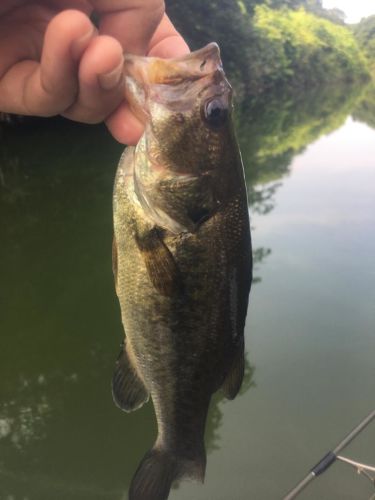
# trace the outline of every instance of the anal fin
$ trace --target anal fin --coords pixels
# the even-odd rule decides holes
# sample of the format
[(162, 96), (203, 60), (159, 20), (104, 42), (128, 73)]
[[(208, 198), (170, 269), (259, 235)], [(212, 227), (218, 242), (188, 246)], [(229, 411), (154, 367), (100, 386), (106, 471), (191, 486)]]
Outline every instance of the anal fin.
[(124, 342), (116, 363), (112, 381), (112, 393), (115, 404), (121, 409), (127, 412), (133, 411), (139, 408), (149, 400), (149, 394), (141, 379), (139, 377), (129, 358), (125, 342)]

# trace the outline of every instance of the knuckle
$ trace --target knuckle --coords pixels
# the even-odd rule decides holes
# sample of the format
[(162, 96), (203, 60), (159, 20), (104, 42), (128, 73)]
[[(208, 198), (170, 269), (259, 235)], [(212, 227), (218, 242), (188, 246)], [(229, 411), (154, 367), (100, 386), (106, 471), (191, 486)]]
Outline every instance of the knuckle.
[(44, 94), (44, 100), (54, 106), (59, 112), (66, 109), (72, 105), (75, 101), (77, 97), (77, 90), (76, 85), (70, 85), (70, 84), (62, 86), (57, 85), (52, 81), (45, 78), (41, 78), (41, 87)]

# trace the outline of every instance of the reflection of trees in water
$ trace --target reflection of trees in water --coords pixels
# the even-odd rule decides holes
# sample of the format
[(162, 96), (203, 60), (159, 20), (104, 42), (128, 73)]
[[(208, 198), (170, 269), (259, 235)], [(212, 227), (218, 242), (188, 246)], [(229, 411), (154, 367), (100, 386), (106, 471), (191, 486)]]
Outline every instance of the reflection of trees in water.
[[(115, 165), (120, 150), (109, 137), (99, 140), (102, 130), (78, 127), (66, 128), (64, 123), (55, 121), (52, 130), (42, 126), (34, 131), (26, 123), (23, 130), (8, 129), (9, 146), (4, 165), (7, 186), (16, 189), (20, 186), (30, 194), (14, 203), (8, 198), (1, 198), (0, 224), (5, 243), (0, 248), (0, 273), (7, 292), (0, 317), (0, 327), (7, 350), (0, 353), (0, 500), (12, 495), (14, 500), (24, 499), (33, 500), (103, 498), (118, 500), (129, 483), (138, 458), (152, 443), (154, 420), (151, 404), (133, 415), (125, 415), (114, 408), (111, 402), (109, 382), (115, 356), (116, 334), (119, 330), (118, 308), (114, 301), (110, 261), (111, 214), (110, 209), (113, 171), (107, 163), (104, 151), (111, 150), (111, 164)], [(222, 416), (219, 400), (215, 400), (209, 419), (207, 439), (209, 450), (217, 447)], [(12, 176), (12, 151), (17, 159), (20, 176)], [(66, 144), (79, 144), (79, 150), (62, 155)], [(58, 157), (52, 169), (49, 164), (56, 153)], [(49, 135), (48, 151), (43, 147)], [(14, 307), (22, 311), (14, 315)]]
[[(238, 135), (245, 167), (251, 213), (265, 215), (274, 209), (275, 203), (275, 193), (282, 184), (281, 179), (288, 174), (293, 158), (320, 137), (333, 131), (342, 125), (350, 113), (354, 111), (354, 118), (364, 121), (371, 126), (375, 126), (375, 86), (360, 86), (336, 85), (299, 93), (295, 91), (265, 95), (262, 99), (254, 100), (237, 109)], [(259, 268), (259, 264), (271, 253), (271, 249), (257, 248), (253, 250), (254, 267), (256, 272)], [(254, 283), (260, 281), (260, 276), (255, 276)]]
[[(47, 475), (39, 474), (29, 474), (20, 472), (14, 473), (2, 468), (0, 463), (0, 479), (1, 483), (0, 500), (90, 500), (112, 500), (127, 499), (127, 492), (124, 497), (122, 488), (101, 488), (91, 484), (78, 481), (68, 482), (51, 477)], [(13, 484), (17, 484), (17, 489), (20, 493), (14, 491)]]
[(259, 266), (272, 252), (273, 251), (269, 248), (259, 247), (254, 250), (253, 251), (253, 274), (254, 272), (253, 281), (253, 285), (262, 281), (261, 277), (254, 274), (259, 270)]
[(249, 201), (251, 208), (251, 213), (256, 213), (260, 215), (265, 215), (272, 211), (274, 207), (274, 200), (273, 198), (276, 190), (283, 184), (279, 182), (275, 182), (270, 185), (259, 185), (250, 187), (249, 192)]
[[(12, 446), (16, 455), (22, 453), (29, 457), (34, 456), (33, 448), (38, 446), (37, 441), (51, 439), (49, 432), (49, 420), (53, 419), (57, 411), (64, 411), (64, 401), (66, 402), (67, 385), (78, 383), (76, 376), (64, 377), (62, 374), (49, 382), (42, 375), (35, 381), (22, 380), (19, 391), (4, 404), (0, 408), (0, 443)], [(49, 499), (53, 494), (55, 499), (65, 498), (81, 500), (85, 498), (103, 498), (116, 500), (120, 498), (127, 498), (127, 494), (122, 495), (121, 488), (108, 489), (85, 480), (85, 478), (66, 481), (47, 474), (36, 472), (11, 471), (0, 459), (0, 500), (6, 500), (10, 497), (14, 500), (34, 500)], [(208, 454), (220, 448), (220, 428), (223, 422), (223, 405), (225, 401), (219, 391), (213, 399), (208, 416), (206, 438), (206, 443)], [(239, 397), (254, 385), (253, 378), (254, 370), (246, 359), (244, 382)], [(65, 384), (65, 389), (60, 392), (60, 398), (51, 394), (56, 387), (61, 387)], [(17, 491), (23, 492), (18, 495), (13, 491), (13, 484), (17, 484)], [(79, 471), (82, 465), (77, 459), (76, 467)], [(76, 462), (72, 449), (71, 462)], [(90, 467), (90, 460), (88, 456), (86, 466)], [(29, 492), (25, 498), (24, 492)], [(91, 379), (88, 383), (95, 383)], [(94, 434), (91, 439), (96, 440)], [(48, 385), (49, 389), (43, 391)], [(1, 496), (6, 492), (7, 496)]]
[(372, 128), (375, 128), (375, 83), (373, 83), (368, 86), (361, 99), (358, 103), (354, 110), (352, 115), (355, 120), (362, 122)]
[[(223, 406), (227, 401), (222, 394), (220, 390), (212, 399), (208, 417), (206, 433), (206, 439), (205, 437), (207, 452), (209, 453), (220, 448), (220, 437), (219, 430), (222, 424), (223, 416)], [(255, 385), (254, 380), (254, 368), (250, 363), (246, 354), (245, 359), (245, 370), (244, 379), (238, 397), (246, 393), (249, 389)]]
[[(43, 471), (46, 466), (43, 462), (39, 463), (38, 471), (18, 469), (16, 465), (12, 471), (5, 457), (12, 455), (14, 459), (18, 456), (29, 462), (42, 443), (52, 439), (53, 419), (56, 419), (57, 413), (71, 412), (69, 393), (73, 390), (85, 393), (85, 387), (96, 385), (95, 375), (87, 371), (79, 376), (75, 374), (67, 376), (62, 373), (53, 375), (40, 375), (33, 380), (22, 377), (9, 384), (8, 393), (3, 391), (6, 402), (0, 405), (0, 447), (3, 451), (0, 461), (0, 500), (11, 498), (15, 500), (46, 500), (51, 498), (76, 500), (103, 498), (115, 500), (119, 498), (127, 498), (127, 494), (122, 495), (123, 488), (115, 487), (111, 489), (87, 480), (84, 473), (67, 481), (54, 474), (40, 473), (39, 469)], [(207, 421), (206, 444), (208, 454), (220, 448), (220, 428), (223, 422), (223, 406), (226, 402), (220, 391), (213, 397)], [(254, 370), (246, 357), (245, 362), (245, 374), (239, 397), (247, 392), (254, 384), (253, 378)], [(72, 449), (70, 460), (78, 471), (82, 470), (82, 464)], [(90, 456), (86, 456), (85, 466), (91, 469)], [(91, 438), (94, 443), (97, 438), (93, 433)], [(125, 424), (126, 414), (121, 414)], [(64, 427), (62, 432), (70, 432)], [(65, 439), (62, 434), (59, 439)], [(8, 449), (13, 447), (13, 453)], [(13, 489), (16, 483), (17, 491)], [(99, 371), (96, 376), (101, 376)], [(178, 482), (175, 487), (179, 487)]]
[[(224, 413), (223, 407), (227, 403), (232, 404), (228, 402), (220, 390), (212, 397), (212, 398), (208, 414), (205, 436), (205, 443), (207, 454), (208, 455), (216, 450), (220, 450), (220, 427), (222, 426)], [(239, 393), (236, 398), (240, 398), (243, 395), (250, 389), (255, 386), (254, 375), (255, 368), (249, 363), (248, 355), (245, 355), (245, 370), (243, 382)], [(176, 481), (173, 486), (173, 489), (177, 489), (182, 485), (182, 481)]]
[(308, 92), (288, 92), (269, 94), (260, 99), (246, 103), (237, 111), (238, 135), (245, 167), (251, 211), (260, 214), (268, 214), (274, 207), (274, 196), (278, 188), (283, 184), (279, 180), (289, 173), (289, 169), (294, 157), (299, 154), (311, 143), (341, 126), (360, 100), (366, 87), (362, 86), (335, 85), (312, 90)]
[[(248, 187), (249, 197), (249, 201), (251, 208), (251, 213), (256, 213), (264, 216), (274, 209), (274, 195), (277, 189), (281, 186), (281, 182), (275, 182), (270, 185), (261, 185)], [(260, 265), (273, 251), (269, 248), (260, 247), (253, 249), (253, 285), (262, 281), (261, 277), (255, 274), (259, 271)]]
[(77, 383), (77, 375), (73, 373), (70, 375), (48, 373), (48, 375), (40, 374), (31, 378), (27, 378), (21, 375), (14, 380), (8, 387), (8, 391), (2, 387), (2, 396), (0, 406), (0, 440), (2, 447), (7, 447), (11, 446), (19, 450), (25, 450), (28, 446), (32, 446), (33, 442), (47, 437), (46, 427), (49, 419), (53, 417), (53, 413), (62, 408), (62, 402), (56, 403), (56, 398), (51, 397), (51, 393), (57, 393), (62, 397), (71, 385)]
[[(1, 338), (0, 361), (0, 500), (6, 500), (10, 494), (16, 500), (58, 500), (90, 498), (115, 498), (120, 496), (98, 495), (97, 490), (108, 490), (101, 484), (102, 476), (92, 477), (94, 471), (106, 471), (104, 476), (112, 477), (106, 464), (102, 465), (96, 451), (105, 449), (108, 430), (101, 419), (110, 396), (110, 368), (115, 358), (116, 333), (118, 329), (110, 264), (111, 228), (111, 195), (115, 163), (122, 148), (105, 133), (102, 127), (84, 127), (58, 120), (50, 122), (25, 122), (16, 127), (6, 124), (0, 125), (6, 140), (6, 148), (0, 148), (0, 167), (3, 174), (0, 184), (0, 273), (2, 280), (0, 291), (0, 324)], [(87, 484), (87, 494), (74, 497), (70, 490), (83, 488)], [(105, 358), (103, 345), (113, 348), (113, 357)], [(28, 195), (18, 197), (19, 191)]]
[[(40, 387), (44, 382), (44, 377), (40, 377), (35, 383), (24, 379), (19, 380), (16, 387), (17, 391), (10, 399), (0, 404), (0, 439), (3, 443), (8, 441), (17, 448), (21, 449), (28, 445), (33, 440), (45, 437), (44, 424), (50, 413), (50, 406), (44, 393), (40, 391)], [(29, 385), (33, 385), (32, 389), (28, 391)]]
[(293, 157), (303, 151), (305, 147), (323, 135), (331, 132), (341, 126), (360, 100), (365, 87), (336, 85), (312, 90), (308, 92), (279, 93), (267, 94), (263, 98), (244, 105), (237, 111), (238, 131), (239, 140), (244, 161), (247, 181), (252, 186), (270, 183), (287, 174)]
[[(13, 495), (13, 499), (50, 500), (52, 491), (56, 500), (66, 500), (67, 494), (57, 492), (67, 481), (55, 481), (52, 477), (68, 477), (71, 488), (69, 499), (104, 498), (118, 500), (130, 479), (137, 461), (133, 449), (142, 454), (152, 441), (152, 436), (153, 414), (150, 406), (133, 416), (118, 415), (118, 422), (110, 424), (116, 431), (116, 437), (108, 441), (106, 424), (112, 416), (103, 401), (109, 394), (110, 366), (107, 380), (103, 380), (103, 371), (115, 356), (116, 341), (112, 332), (119, 326), (110, 320), (119, 314), (112, 301), (109, 255), (111, 227), (110, 200), (114, 164), (121, 149), (99, 128), (70, 125), (58, 120), (52, 124), (38, 121), (38, 128), (25, 123), (18, 128), (3, 124), (7, 148), (0, 148), (0, 220), (2, 239), (0, 258), (2, 285), (0, 291), (13, 307), (20, 307), (25, 320), (15, 327), (6, 307), (0, 318), (2, 339), (6, 344), (6, 353), (0, 351), (0, 449), (0, 494)], [(280, 179), (287, 174), (293, 157), (311, 142), (342, 124), (358, 98), (358, 93), (347, 87), (294, 96), (270, 96), (239, 111), (239, 133), (246, 170), (251, 211), (261, 214), (268, 214), (274, 207), (275, 192), (281, 184)], [(209, 415), (206, 438), (208, 451), (218, 449), (225, 402), (219, 393), (213, 400)], [(107, 489), (87, 471), (101, 471), (100, 475), (110, 478), (122, 477), (122, 488)], [(372, 120), (372, 93), (365, 104), (363, 99), (356, 109), (355, 118)], [(254, 251), (255, 271), (272, 250), (257, 247)], [(109, 446), (110, 441), (111, 465), (98, 462), (98, 451)], [(5, 491), (1, 473), (4, 462), (14, 471), (15, 478), (8, 477), (8, 486)], [(252, 386), (253, 370), (247, 361), (243, 392)], [(23, 377), (7, 375), (18, 370), (20, 357), (26, 360), (22, 369)], [(68, 435), (81, 419), (74, 439)], [(22, 334), (33, 340), (24, 348)], [(99, 355), (91, 356), (92, 346), (98, 346)], [(36, 480), (35, 470), (47, 471)], [(36, 481), (35, 493), (29, 489), (32, 481)], [(24, 482), (20, 481), (20, 473), (26, 469)], [(85, 490), (86, 484), (93, 484), (90, 492)], [(124, 454), (124, 441), (129, 449)], [(0, 303), (7, 304), (1, 296)]]

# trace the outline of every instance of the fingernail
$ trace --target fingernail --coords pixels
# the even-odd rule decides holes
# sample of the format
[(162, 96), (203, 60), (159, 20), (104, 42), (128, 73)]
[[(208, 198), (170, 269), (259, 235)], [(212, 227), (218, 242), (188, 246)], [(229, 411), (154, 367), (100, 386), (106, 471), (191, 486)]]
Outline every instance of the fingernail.
[(98, 75), (98, 78), (100, 86), (105, 90), (111, 90), (118, 86), (122, 78), (123, 74), (123, 61), (121, 61), (119, 65), (114, 69), (107, 73), (102, 74)]
[(89, 31), (76, 40), (74, 40), (71, 46), (71, 50), (72, 56), (75, 61), (78, 61), (81, 57), (84, 51), (87, 47), (95, 31), (95, 30), (94, 26), (91, 31)]

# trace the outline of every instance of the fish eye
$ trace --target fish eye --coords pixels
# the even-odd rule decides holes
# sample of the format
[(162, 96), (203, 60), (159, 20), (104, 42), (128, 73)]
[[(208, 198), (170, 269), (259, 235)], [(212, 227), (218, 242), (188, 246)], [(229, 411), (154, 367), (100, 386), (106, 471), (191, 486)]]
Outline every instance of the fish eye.
[(223, 101), (217, 98), (215, 98), (206, 102), (204, 106), (204, 117), (207, 123), (214, 128), (218, 128), (225, 124), (227, 120), (228, 114), (228, 107), (226, 103), (223, 103)]

